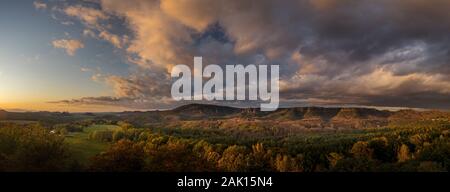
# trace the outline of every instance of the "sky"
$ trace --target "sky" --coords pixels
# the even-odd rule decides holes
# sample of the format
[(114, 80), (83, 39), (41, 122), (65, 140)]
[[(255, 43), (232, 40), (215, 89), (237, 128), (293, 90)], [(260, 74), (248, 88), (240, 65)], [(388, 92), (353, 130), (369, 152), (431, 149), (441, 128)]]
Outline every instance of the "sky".
[[(0, 108), (15, 111), (59, 111), (86, 112), (165, 109), (182, 104), (172, 100), (170, 94), (171, 79), (169, 71), (176, 64), (193, 65), (193, 56), (202, 56), (204, 64), (217, 64), (223, 66), (229, 64), (280, 64), (280, 90), (281, 106), (303, 106), (308, 105), (397, 107), (439, 109), (450, 109), (450, 4), (449, 0), (283, 0), (279, 1), (261, 0), (220, 0), (216, 1), (200, 0), (81, 0), (77, 1), (61, 0), (2, 0), (0, 6)], [(220, 104), (246, 106), (254, 106), (253, 102), (233, 103), (215, 103)]]

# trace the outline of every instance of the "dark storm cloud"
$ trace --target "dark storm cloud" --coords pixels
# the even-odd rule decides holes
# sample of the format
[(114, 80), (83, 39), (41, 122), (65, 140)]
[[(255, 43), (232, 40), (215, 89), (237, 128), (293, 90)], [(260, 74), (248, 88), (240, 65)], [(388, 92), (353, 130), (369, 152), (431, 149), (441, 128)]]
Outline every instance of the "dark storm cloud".
[[(208, 1), (204, 0), (182, 1), (176, 0), (146, 1), (136, 0), (130, 1), (106, 0), (100, 2), (101, 11), (98, 15), (113, 15), (126, 21), (124, 26), (132, 31), (126, 50), (138, 58), (132, 62), (146, 70), (158, 72), (144, 75), (133, 74), (129, 77), (110, 77), (110, 81), (119, 97), (146, 99), (150, 102), (167, 97), (170, 84), (161, 82), (169, 76), (167, 72), (175, 64), (186, 64), (191, 65), (193, 56), (203, 56), (205, 64), (280, 64), (282, 92), (280, 96), (288, 103), (295, 101), (347, 104), (435, 107), (446, 108), (450, 94), (450, 1), (446, 0), (294, 0), (272, 1), (267, 0), (241, 1), (236, 0), (224, 1)], [(86, 23), (106, 18), (86, 18), (73, 11), (72, 16), (80, 18)], [(105, 31), (113, 36), (115, 31)]]
[[(449, 57), (450, 11), (450, 1), (442, 0), (381, 0), (377, 1), (361, 0), (347, 0), (341, 1), (327, 0), (321, 1), (319, 0), (314, 11), (311, 12), (312, 28), (314, 36), (314, 43), (309, 44), (300, 50), (304, 54), (308, 56), (324, 56), (344, 67), (344, 66), (366, 61), (388, 52), (408, 46), (417, 42), (421, 42), (438, 49), (432, 50), (427, 50), (424, 56), (428, 59), (420, 64), (419, 73), (423, 70), (434, 72), (440, 72), (432, 68), (448, 66)], [(346, 54), (344, 61), (332, 56), (336, 52)], [(386, 64), (394, 63), (397, 61), (394, 60)]]

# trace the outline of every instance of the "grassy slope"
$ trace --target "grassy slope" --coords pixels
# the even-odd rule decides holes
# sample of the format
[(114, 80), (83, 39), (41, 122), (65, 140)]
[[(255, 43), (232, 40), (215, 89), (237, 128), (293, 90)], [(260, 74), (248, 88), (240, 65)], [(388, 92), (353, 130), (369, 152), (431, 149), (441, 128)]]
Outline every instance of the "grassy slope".
[(87, 163), (89, 158), (105, 150), (110, 145), (107, 143), (93, 140), (89, 140), (89, 134), (95, 131), (100, 130), (110, 130), (119, 129), (119, 127), (114, 125), (92, 125), (92, 126), (85, 128), (83, 132), (75, 133), (71, 133), (67, 136), (65, 140), (68, 144), (74, 154), (74, 156), (79, 162), (83, 163)]

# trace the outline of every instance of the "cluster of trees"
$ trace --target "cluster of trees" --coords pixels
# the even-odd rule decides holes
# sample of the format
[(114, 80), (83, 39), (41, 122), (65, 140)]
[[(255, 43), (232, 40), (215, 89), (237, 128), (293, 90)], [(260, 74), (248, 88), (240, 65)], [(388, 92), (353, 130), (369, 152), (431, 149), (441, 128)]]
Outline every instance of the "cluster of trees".
[(53, 133), (63, 135), (65, 135), (71, 132), (82, 132), (87, 125), (82, 124), (78, 123), (65, 123), (63, 124), (57, 124), (53, 126)]
[(250, 171), (310, 172), (315, 171), (450, 171), (450, 122), (429, 122), (401, 125), (397, 125), (386, 128), (359, 130), (340, 133), (322, 133), (297, 135), (285, 137), (240, 138), (236, 135), (224, 135), (218, 130), (205, 129), (201, 132), (192, 133), (192, 129), (165, 130), (161, 129), (139, 129), (128, 123), (118, 121), (119, 129), (94, 131), (88, 138), (99, 141), (111, 143), (110, 147), (105, 151), (94, 156), (84, 165), (78, 165), (64, 140), (64, 135), (51, 133), (58, 126), (62, 129), (73, 131), (77, 131), (90, 124), (62, 124), (46, 128), (38, 124), (26, 124), (0, 123), (0, 171), (144, 171)]
[(300, 153), (304, 155), (304, 170), (309, 171), (327, 170), (336, 171), (436, 171), (448, 171), (450, 166), (450, 145), (449, 134), (450, 124), (447, 122), (417, 122), (413, 124), (407, 124), (400, 126), (394, 126), (382, 129), (361, 130), (350, 133), (335, 134), (314, 136), (298, 136), (286, 139), (282, 143), (281, 148), (289, 149), (294, 153)]
[(64, 141), (64, 137), (55, 134), (51, 134), (48, 129), (44, 128), (38, 124), (26, 124), (20, 125), (12, 123), (0, 123), (0, 171), (58, 171), (67, 170), (71, 163), (69, 157), (70, 157), (70, 153)]
[(97, 171), (165, 171), (169, 172), (180, 171), (271, 171), (272, 167), (271, 162), (272, 152), (265, 149), (262, 144), (257, 144), (253, 146), (251, 150), (243, 146), (234, 145), (229, 147), (218, 145), (212, 145), (204, 141), (197, 141), (182, 139), (177, 139), (172, 137), (156, 136), (151, 136), (148, 141), (143, 141), (135, 142), (128, 140), (121, 140), (113, 145), (105, 152), (98, 155), (93, 158), (90, 166), (90, 170)]
[(98, 130), (94, 131), (89, 134), (89, 139), (95, 140), (103, 142), (117, 142), (124, 139), (129, 140), (138, 140), (142, 137), (145, 137), (148, 132), (149, 134), (149, 130), (143, 129), (134, 128), (133, 125), (122, 121), (118, 121), (116, 125), (117, 125), (121, 128), (114, 130)]
[(201, 139), (189, 139), (141, 130), (135, 136), (123, 137), (105, 152), (92, 158), (90, 169), (97, 171), (272, 171), (291, 172), (314, 171), (448, 171), (450, 167), (450, 150), (449, 125), (438, 127), (419, 127), (363, 132), (357, 134), (320, 136), (315, 139), (311, 136), (306, 139), (295, 138), (298, 143), (294, 144), (289, 138), (279, 141), (260, 142), (249, 145), (243, 145), (216, 143), (211, 143)]

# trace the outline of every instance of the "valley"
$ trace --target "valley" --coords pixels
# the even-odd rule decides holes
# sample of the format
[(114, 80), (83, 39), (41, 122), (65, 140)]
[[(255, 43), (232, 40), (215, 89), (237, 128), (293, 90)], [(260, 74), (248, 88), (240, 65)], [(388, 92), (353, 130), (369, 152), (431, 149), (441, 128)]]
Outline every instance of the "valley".
[(134, 111), (115, 113), (14, 112), (0, 111), (0, 170), (7, 171), (107, 171), (148, 171), (215, 172), (219, 171), (310, 172), (351, 171), (448, 171), (450, 164), (450, 113), (441, 111), (421, 111), (407, 110), (391, 111), (362, 108), (326, 108), (320, 107), (284, 108), (271, 112), (263, 112), (256, 109), (192, 104), (165, 111)]

